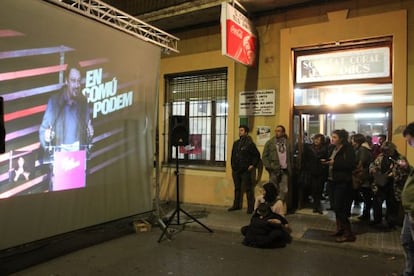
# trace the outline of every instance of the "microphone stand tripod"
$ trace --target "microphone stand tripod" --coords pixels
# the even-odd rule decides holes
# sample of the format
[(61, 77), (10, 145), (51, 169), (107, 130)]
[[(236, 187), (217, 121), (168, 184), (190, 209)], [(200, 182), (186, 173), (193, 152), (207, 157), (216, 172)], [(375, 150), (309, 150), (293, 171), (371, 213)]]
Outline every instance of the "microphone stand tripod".
[(182, 212), (188, 217), (199, 224), (203, 227), (210, 232), (213, 232), (210, 228), (205, 225), (180, 207), (179, 188), (179, 166), (178, 149), (179, 145), (175, 145), (176, 151), (176, 156), (175, 154), (176, 160), (176, 168), (175, 172), (176, 178), (176, 207), (174, 211), (169, 218), (161, 235), (158, 240), (158, 242), (160, 242), (171, 224), (172, 221), (175, 215), (177, 216), (177, 223), (174, 225), (181, 225), (180, 222), (180, 212)]

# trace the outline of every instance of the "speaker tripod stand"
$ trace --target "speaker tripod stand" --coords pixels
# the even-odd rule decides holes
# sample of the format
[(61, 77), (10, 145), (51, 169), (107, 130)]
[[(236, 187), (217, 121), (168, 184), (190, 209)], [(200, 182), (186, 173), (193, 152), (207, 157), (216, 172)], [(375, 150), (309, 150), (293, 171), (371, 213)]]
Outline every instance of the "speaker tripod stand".
[(176, 150), (176, 156), (175, 154), (176, 160), (176, 168), (175, 172), (176, 178), (176, 206), (174, 211), (169, 218), (166, 223), (162, 233), (158, 240), (158, 242), (160, 242), (167, 231), (170, 225), (172, 225), (172, 221), (175, 216), (177, 217), (177, 223), (173, 225), (181, 225), (180, 222), (180, 212), (184, 213), (184, 214), (195, 222), (196, 222), (210, 232), (214, 232), (212, 230), (193, 216), (184, 210), (180, 207), (179, 188), (179, 168), (178, 149), (178, 145), (175, 146)]

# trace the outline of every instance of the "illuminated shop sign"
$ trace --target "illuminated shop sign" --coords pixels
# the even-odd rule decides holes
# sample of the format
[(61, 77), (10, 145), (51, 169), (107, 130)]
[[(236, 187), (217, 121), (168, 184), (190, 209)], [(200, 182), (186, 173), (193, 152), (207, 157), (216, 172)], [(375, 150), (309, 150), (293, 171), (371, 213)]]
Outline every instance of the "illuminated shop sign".
[(254, 33), (254, 28), (250, 20), (249, 20), (241, 13), (228, 3), (222, 2), (221, 19), (222, 51), (222, 54), (228, 56), (236, 61), (248, 66), (252, 66), (255, 64), (256, 50), (256, 36)]
[(379, 78), (383, 78), (390, 77), (390, 47), (380, 47), (378, 48), (371, 48), (352, 50), (341, 51), (312, 55), (302, 55), (297, 57), (296, 64), (296, 84), (328, 81), (349, 80)]

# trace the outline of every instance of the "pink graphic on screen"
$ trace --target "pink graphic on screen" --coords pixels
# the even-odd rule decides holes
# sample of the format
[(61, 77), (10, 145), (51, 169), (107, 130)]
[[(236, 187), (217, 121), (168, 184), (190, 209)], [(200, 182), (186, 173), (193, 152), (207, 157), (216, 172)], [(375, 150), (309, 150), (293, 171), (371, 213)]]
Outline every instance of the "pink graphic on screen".
[(64, 190), (79, 188), (84, 188), (85, 186), (86, 155), (86, 150), (81, 151), (63, 152), (55, 152), (54, 157), (54, 166), (53, 173), (54, 171), (53, 184), (53, 191)]

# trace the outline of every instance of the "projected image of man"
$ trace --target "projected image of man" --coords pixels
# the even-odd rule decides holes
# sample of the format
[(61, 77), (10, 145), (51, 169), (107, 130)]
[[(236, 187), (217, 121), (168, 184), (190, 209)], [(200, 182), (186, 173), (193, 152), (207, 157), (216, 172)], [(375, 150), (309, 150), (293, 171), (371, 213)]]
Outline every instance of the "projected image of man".
[(60, 92), (50, 97), (39, 131), (39, 137), (42, 147), (47, 150), (62, 151), (74, 151), (84, 149), (88, 149), (92, 140), (93, 132), (94, 132), (90, 116), (90, 109), (87, 103), (87, 99), (81, 92), (81, 74), (79, 69), (68, 65), (65, 78), (65, 83)]

